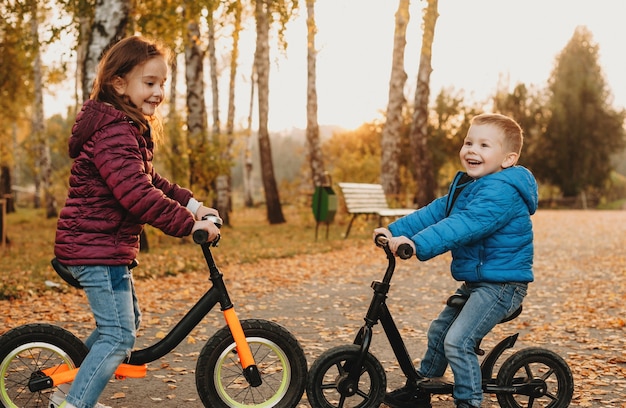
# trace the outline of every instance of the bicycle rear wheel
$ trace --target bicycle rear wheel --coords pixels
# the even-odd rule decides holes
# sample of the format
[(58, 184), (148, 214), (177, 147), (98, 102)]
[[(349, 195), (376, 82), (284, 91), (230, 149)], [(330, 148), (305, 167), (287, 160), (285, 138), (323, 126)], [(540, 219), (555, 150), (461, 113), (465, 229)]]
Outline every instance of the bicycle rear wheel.
[[(39, 376), (44, 376), (43, 370), (66, 365), (70, 370), (79, 366), (89, 351), (84, 343), (70, 332), (60, 327), (47, 324), (28, 324), (12, 329), (0, 337), (0, 406), (4, 408), (24, 408), (49, 407), (51, 397), (59, 388), (54, 387), (32, 392), (28, 389), (30, 380)], [(61, 396), (64, 400), (64, 392)]]
[(196, 369), (196, 384), (199, 395), (205, 407), (236, 408), (262, 408), (267, 407), (292, 408), (297, 405), (303, 394), (307, 372), (307, 363), (303, 350), (295, 337), (283, 327), (270, 321), (252, 319), (241, 321), (242, 328), (249, 344), (263, 383), (257, 387), (252, 387), (246, 380), (237, 356), (236, 345), (228, 327), (222, 328), (212, 336), (200, 352)]
[(574, 386), (574, 380), (570, 369), (566, 362), (557, 354), (547, 349), (533, 347), (518, 351), (509, 357), (502, 365), (497, 376), (497, 383), (502, 386), (521, 386), (528, 385), (529, 392), (522, 394), (498, 394), (497, 398), (501, 407), (506, 408), (565, 408), (569, 407), (573, 394)]

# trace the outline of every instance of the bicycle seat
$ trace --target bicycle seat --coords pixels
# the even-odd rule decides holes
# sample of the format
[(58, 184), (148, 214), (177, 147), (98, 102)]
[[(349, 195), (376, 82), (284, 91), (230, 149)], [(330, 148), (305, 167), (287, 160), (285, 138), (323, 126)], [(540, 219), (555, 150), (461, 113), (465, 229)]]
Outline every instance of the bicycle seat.
[[(452, 294), (448, 299), (446, 303), (449, 306), (455, 308), (460, 309), (464, 306), (468, 299), (468, 297), (463, 295), (457, 294)], [(501, 320), (499, 324), (507, 322), (512, 320), (518, 317), (522, 313), (523, 307), (521, 304), (515, 311)]]
[[(82, 285), (79, 282), (71, 273), (68, 268), (64, 265), (63, 265), (56, 257), (52, 259), (51, 263), (54, 269), (61, 278), (67, 283), (75, 288), (82, 289)], [(136, 267), (139, 263), (134, 259), (130, 266), (129, 264), (129, 269)]]

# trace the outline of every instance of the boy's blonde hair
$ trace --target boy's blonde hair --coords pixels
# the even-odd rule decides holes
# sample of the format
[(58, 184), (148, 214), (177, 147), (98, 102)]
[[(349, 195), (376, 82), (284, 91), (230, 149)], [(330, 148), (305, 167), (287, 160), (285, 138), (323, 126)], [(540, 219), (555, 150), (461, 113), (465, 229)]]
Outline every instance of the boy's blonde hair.
[(516, 153), (519, 156), (521, 152), (523, 144), (523, 131), (520, 125), (516, 121), (509, 117), (501, 114), (491, 113), (485, 113), (473, 117), (471, 121), (471, 125), (483, 125), (488, 124), (493, 125), (501, 129), (504, 135), (504, 148), (508, 151)]

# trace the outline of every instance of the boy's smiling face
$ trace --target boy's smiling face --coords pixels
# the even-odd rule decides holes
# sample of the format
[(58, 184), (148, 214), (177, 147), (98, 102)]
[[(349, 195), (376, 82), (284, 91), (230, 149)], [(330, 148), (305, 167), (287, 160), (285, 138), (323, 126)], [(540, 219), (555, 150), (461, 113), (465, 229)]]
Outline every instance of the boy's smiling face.
[(503, 131), (495, 125), (487, 124), (472, 125), (469, 130), (459, 154), (461, 162), (467, 173), (471, 177), (476, 179), (512, 166), (516, 163), (518, 154), (507, 150)]

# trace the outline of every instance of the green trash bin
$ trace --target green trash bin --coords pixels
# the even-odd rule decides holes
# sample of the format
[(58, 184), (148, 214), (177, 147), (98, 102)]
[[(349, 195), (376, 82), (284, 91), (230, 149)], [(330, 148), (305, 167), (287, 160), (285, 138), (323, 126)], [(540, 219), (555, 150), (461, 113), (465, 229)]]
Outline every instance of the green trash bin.
[(327, 229), (326, 234), (328, 239), (328, 224), (333, 221), (338, 207), (338, 197), (330, 186), (319, 186), (315, 188), (312, 203), (312, 209), (316, 222), (316, 240), (319, 224), (322, 222), (327, 224)]

